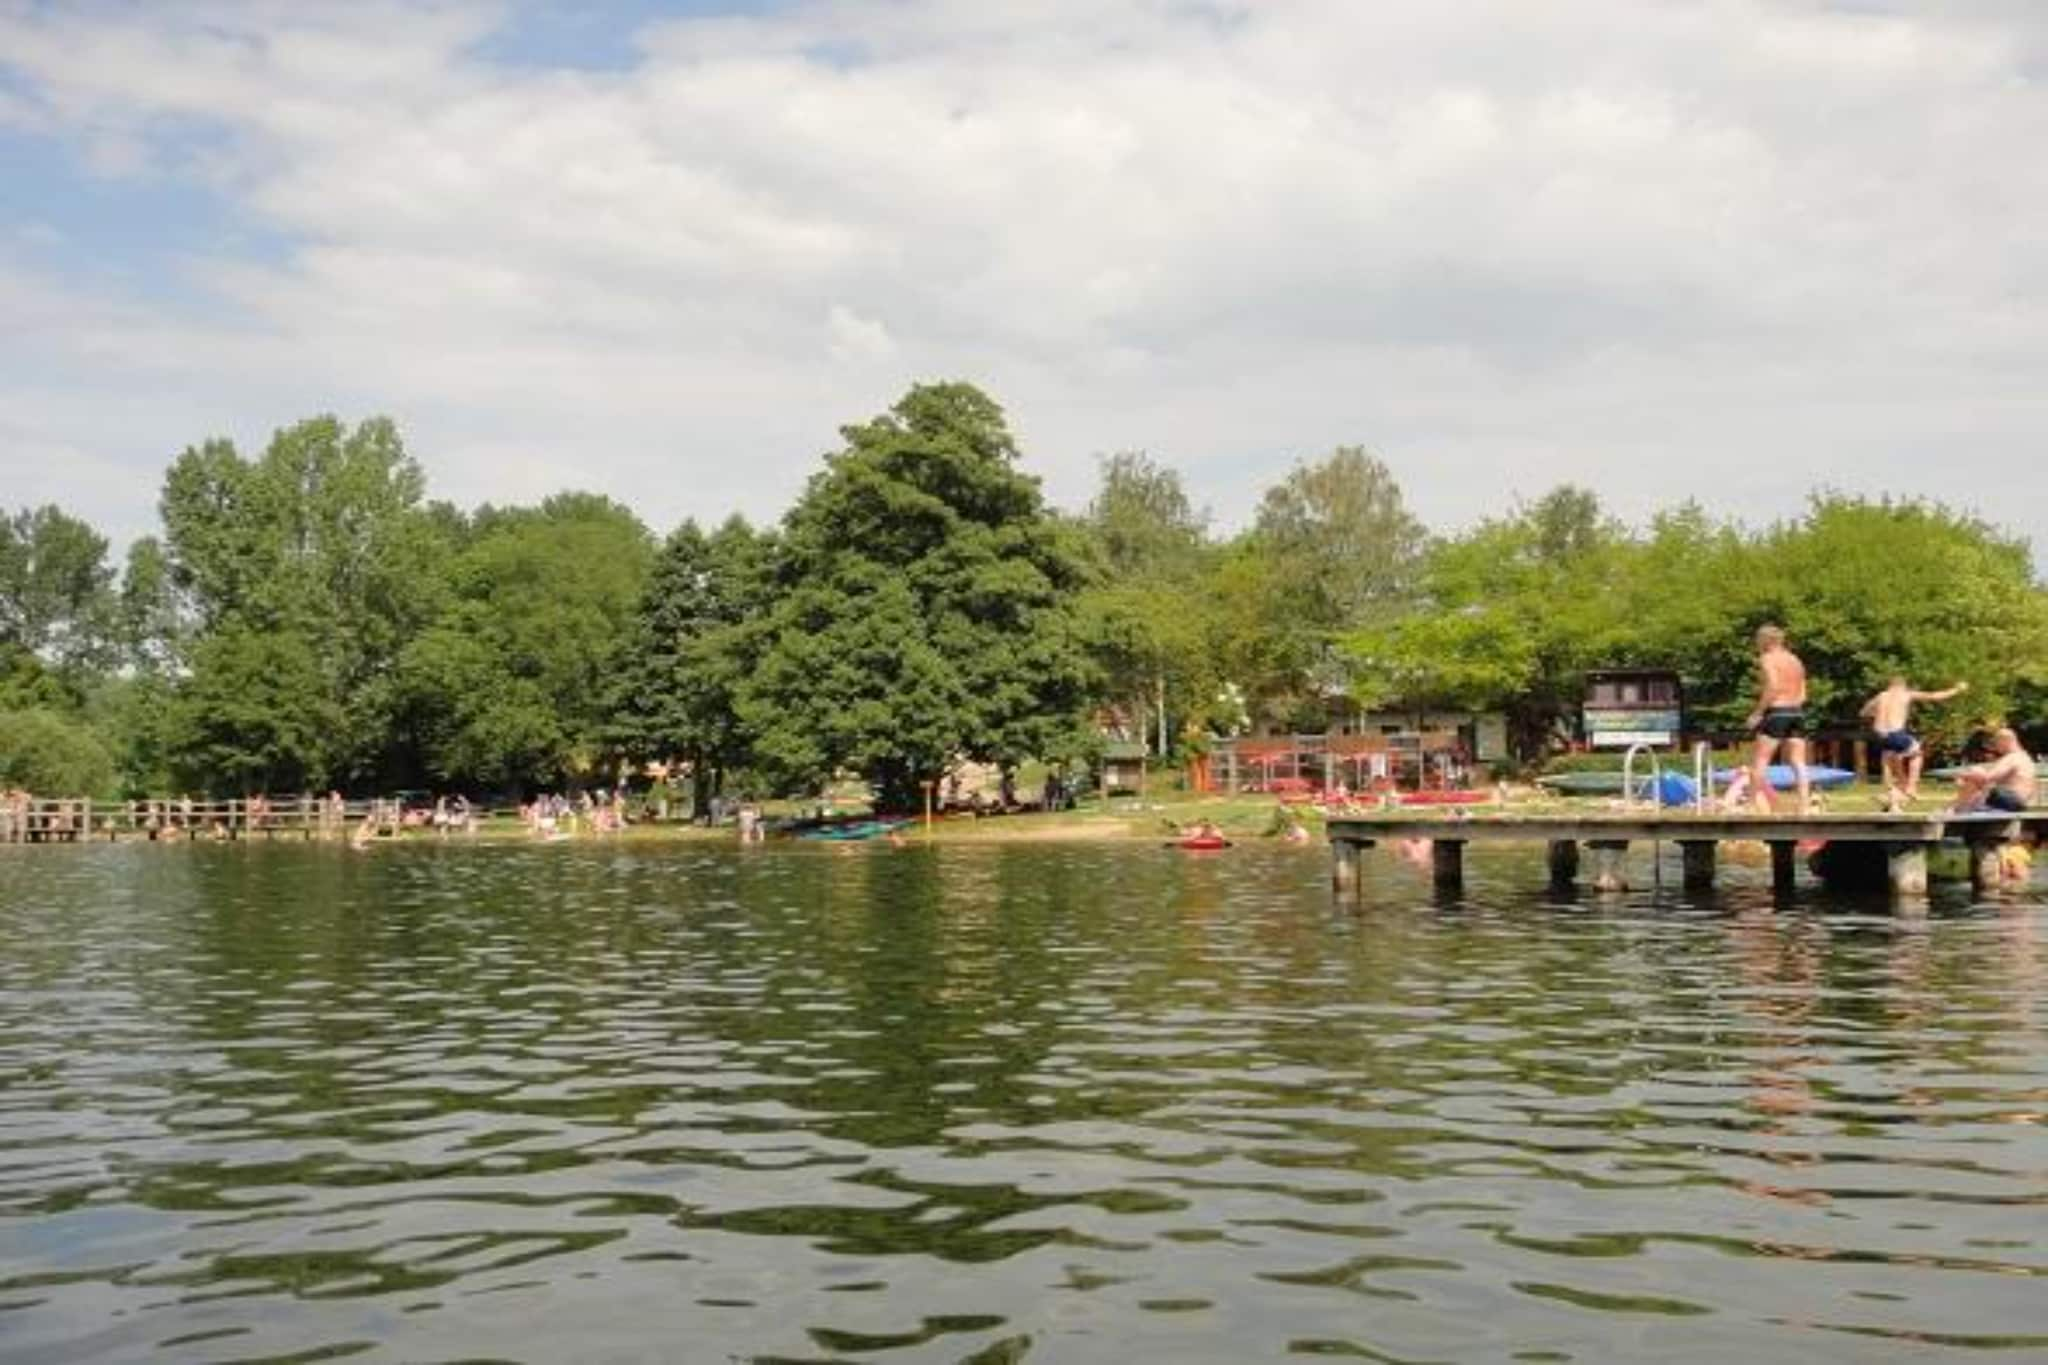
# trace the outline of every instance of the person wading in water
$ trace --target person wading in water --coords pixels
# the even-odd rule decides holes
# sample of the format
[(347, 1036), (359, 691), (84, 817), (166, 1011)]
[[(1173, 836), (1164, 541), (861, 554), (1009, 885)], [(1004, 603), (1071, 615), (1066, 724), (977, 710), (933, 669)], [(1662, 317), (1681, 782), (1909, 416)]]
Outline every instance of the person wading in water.
[(1781, 746), (1794, 773), (1798, 813), (1811, 814), (1810, 780), (1807, 765), (1807, 675), (1802, 661), (1786, 647), (1784, 631), (1775, 625), (1764, 625), (1756, 633), (1761, 685), (1758, 700), (1745, 726), (1756, 734), (1750, 774), (1750, 787), (1755, 810), (1768, 814), (1770, 787), (1768, 769)]

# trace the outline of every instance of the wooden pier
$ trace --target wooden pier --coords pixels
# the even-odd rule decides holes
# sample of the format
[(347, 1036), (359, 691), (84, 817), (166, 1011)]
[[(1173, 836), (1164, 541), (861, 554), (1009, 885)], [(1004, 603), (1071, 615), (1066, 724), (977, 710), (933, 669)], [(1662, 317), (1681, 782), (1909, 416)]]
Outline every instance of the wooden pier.
[(379, 835), (396, 835), (402, 819), (399, 804), (390, 800), (337, 801), (310, 795), (262, 799), (205, 801), (167, 800), (114, 802), (75, 798), (0, 798), (0, 844), (141, 840), (161, 841), (340, 838), (354, 831), (367, 819)]
[(1546, 844), (1551, 884), (1569, 887), (1579, 876), (1583, 852), (1595, 890), (1626, 890), (1625, 855), (1631, 844), (1675, 844), (1681, 850), (1682, 883), (1693, 890), (1713, 886), (1722, 843), (1759, 842), (1769, 847), (1774, 885), (1788, 889), (1795, 878), (1800, 845), (1817, 842), (1839, 847), (1868, 865), (1881, 858), (1885, 881), (1896, 895), (1919, 896), (1927, 890), (1929, 852), (1948, 839), (1966, 843), (1973, 882), (1982, 888), (2003, 882), (2003, 847), (2048, 828), (2048, 809), (2028, 812), (1776, 815), (1643, 811), (1525, 814), (1501, 812), (1332, 816), (1327, 823), (1333, 858), (1333, 886), (1341, 897), (1358, 893), (1360, 852), (1380, 842), (1429, 840), (1435, 881), (1446, 889), (1462, 886), (1464, 849), (1471, 843)]

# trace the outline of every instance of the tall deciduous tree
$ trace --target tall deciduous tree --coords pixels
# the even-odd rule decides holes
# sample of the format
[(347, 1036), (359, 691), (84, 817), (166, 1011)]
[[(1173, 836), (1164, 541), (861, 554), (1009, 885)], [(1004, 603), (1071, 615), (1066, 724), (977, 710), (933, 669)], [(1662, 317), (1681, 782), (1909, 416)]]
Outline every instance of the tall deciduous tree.
[(739, 696), (765, 642), (761, 622), (769, 603), (775, 551), (774, 538), (736, 516), (708, 535), (693, 521), (687, 521), (668, 538), (657, 556), (614, 673), (615, 732), (627, 751), (644, 760), (681, 761), (690, 766), (696, 810), (704, 811), (726, 772), (748, 761), (753, 740), (739, 713)]
[(560, 494), (533, 508), (483, 509), (447, 570), (449, 586), (445, 610), (400, 654), (393, 680), (393, 730), (433, 782), (488, 786), (549, 785), (593, 774), (607, 754), (615, 654), (643, 591), (652, 555), (650, 535), (629, 509), (592, 494)]
[(1299, 463), (1281, 482), (1264, 492), (1253, 526), (1265, 552), (1275, 559), (1276, 582), (1287, 606), (1313, 628), (1332, 633), (1361, 624), (1369, 612), (1399, 601), (1412, 584), (1427, 533), (1407, 507), (1397, 480), (1385, 464), (1359, 447), (1340, 447), (1322, 461)]
[(1153, 737), (1160, 753), (1168, 751), (1172, 735), (1168, 715), (1201, 720), (1221, 683), (1209, 631), (1211, 595), (1204, 580), (1213, 554), (1206, 537), (1206, 515), (1195, 510), (1176, 471), (1139, 452), (1123, 452), (1100, 460), (1100, 483), (1082, 521), (1099, 564), (1098, 581), (1085, 592), (1082, 609), (1088, 637), (1113, 699), (1141, 737)]
[(113, 634), (112, 571), (107, 562), (107, 541), (88, 525), (51, 504), (0, 516), (0, 651), (35, 656), (76, 692), (85, 673), (106, 663)]
[(1017, 468), (1018, 453), (999, 406), (970, 384), (946, 383), (914, 387), (887, 415), (844, 429), (845, 448), (830, 457), (786, 519), (772, 624), (763, 655), (740, 700), (760, 762), (787, 781), (817, 781), (844, 767), (866, 774), (886, 804), (907, 809), (956, 756), (1009, 764), (1077, 745), (1091, 678), (1073, 605), (1086, 570), (1073, 530), (1045, 510), (1037, 481)]
[[(267, 761), (280, 735), (324, 733), (324, 753), (302, 766), (333, 778), (372, 774), (380, 758), (389, 699), (385, 679), (400, 650), (439, 609), (442, 599), (438, 560), (446, 550), (420, 506), (424, 478), (390, 421), (376, 418), (351, 427), (323, 416), (277, 431), (259, 459), (246, 460), (225, 440), (186, 450), (171, 466), (160, 501), (170, 578), (195, 624), (209, 638), (238, 630), (278, 636), (283, 654), (313, 663), (293, 691), (262, 691), (283, 713), (258, 717), (246, 704), (233, 712), (254, 722), (248, 752), (235, 758), (232, 731), (212, 725), (199, 749), (173, 756), (184, 772), (233, 786), (251, 774), (301, 766)], [(220, 692), (207, 670), (249, 655), (239, 649), (194, 650), (186, 689)]]
[(1251, 588), (1265, 626), (1255, 652), (1265, 658), (1267, 673), (1247, 680), (1254, 702), (1269, 714), (1315, 708), (1316, 698), (1343, 692), (1347, 679), (1335, 645), (1344, 634), (1400, 612), (1413, 587), (1427, 533), (1407, 508), (1397, 481), (1385, 464), (1358, 447), (1340, 447), (1321, 461), (1301, 463), (1264, 494), (1233, 575), (1236, 588)]

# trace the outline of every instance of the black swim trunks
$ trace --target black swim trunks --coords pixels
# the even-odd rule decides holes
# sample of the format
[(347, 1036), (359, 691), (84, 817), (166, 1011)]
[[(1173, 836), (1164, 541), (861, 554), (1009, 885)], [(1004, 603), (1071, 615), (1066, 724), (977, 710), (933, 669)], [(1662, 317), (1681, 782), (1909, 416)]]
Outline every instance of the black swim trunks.
[(1807, 730), (1803, 706), (1770, 707), (1764, 714), (1757, 727), (1757, 734), (1776, 740), (1805, 737)]
[(1921, 743), (1911, 732), (1902, 729), (1888, 732), (1874, 732), (1873, 737), (1875, 744), (1883, 752), (1909, 756), (1918, 751)]
[(2028, 807), (2027, 802), (2015, 792), (2003, 787), (1994, 787), (1985, 794), (1985, 806), (1989, 809), (2010, 813), (2024, 812)]

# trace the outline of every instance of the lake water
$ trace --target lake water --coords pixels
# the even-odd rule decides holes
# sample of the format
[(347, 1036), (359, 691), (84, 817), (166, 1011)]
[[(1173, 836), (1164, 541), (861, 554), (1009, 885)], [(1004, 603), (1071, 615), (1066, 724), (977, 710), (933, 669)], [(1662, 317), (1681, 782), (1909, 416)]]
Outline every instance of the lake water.
[(2048, 912), (2039, 893), (1983, 904), (1941, 897), (1917, 919), (1810, 890), (1776, 903), (1766, 886), (1558, 900), (1532, 857), (1474, 853), (1461, 899), (1436, 900), (1423, 869), (1369, 856), (1361, 912), (1332, 907), (1323, 851), (1244, 848), (1205, 857), (1127, 846), (786, 849), (582, 846), (0, 849), (0, 1356), (9, 1361), (290, 1359), (1007, 1362), (1358, 1360), (1886, 1360), (1915, 1355), (2048, 1359)]

